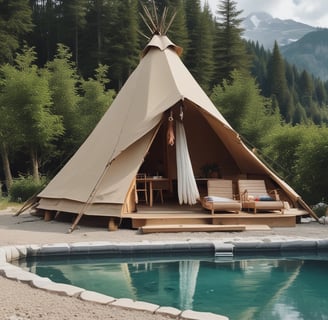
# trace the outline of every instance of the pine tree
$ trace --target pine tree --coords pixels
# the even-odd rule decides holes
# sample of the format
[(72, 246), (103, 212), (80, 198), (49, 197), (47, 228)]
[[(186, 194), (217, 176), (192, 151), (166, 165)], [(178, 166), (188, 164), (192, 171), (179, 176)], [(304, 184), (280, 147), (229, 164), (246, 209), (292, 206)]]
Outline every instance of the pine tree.
[(217, 28), (215, 44), (216, 60), (216, 71), (215, 84), (221, 84), (224, 78), (225, 79), (231, 80), (231, 72), (235, 69), (243, 73), (248, 73), (250, 69), (250, 58), (246, 50), (246, 45), (241, 37), (243, 30), (240, 26), (242, 19), (239, 17), (242, 11), (237, 11), (236, 6), (236, 2), (232, 0), (222, 0), (218, 6), (217, 15)]
[(320, 106), (322, 106), (322, 107), (327, 104), (327, 99), (328, 99), (326, 90), (325, 89), (324, 85), (322, 81), (317, 80), (315, 84), (315, 92), (316, 98)]
[(9, 1), (0, 1), (0, 44), (1, 42), (0, 51), (0, 64), (8, 62), (13, 62), (14, 58), (14, 52), (18, 49), (23, 36), (27, 33), (31, 31), (33, 27), (31, 14), (32, 14), (30, 6), (28, 0), (11, 0)]
[(191, 73), (196, 77), (198, 67), (197, 64), (197, 57), (200, 49), (199, 40), (201, 36), (198, 31), (199, 29), (201, 15), (201, 11), (200, 0), (190, 0), (185, 3), (186, 17), (186, 22), (188, 31), (189, 39), (189, 45), (184, 57), (184, 61), (188, 68)]
[(213, 18), (209, 7), (207, 3), (205, 3), (203, 11), (200, 15), (198, 30), (199, 37), (198, 40), (198, 50), (196, 58), (197, 58), (197, 67), (195, 75), (196, 79), (204, 90), (210, 93), (214, 72), (214, 36), (213, 38), (215, 28)]
[(288, 98), (289, 92), (287, 84), (286, 76), (285, 67), (284, 61), (280, 53), (279, 48), (277, 42), (275, 42), (272, 54), (270, 59), (268, 63), (268, 72), (269, 92), (271, 96), (275, 96), (279, 104), (280, 112), (285, 120), (289, 111), (287, 110), (288, 106)]
[(213, 77), (214, 61), (213, 54), (214, 56), (213, 47), (214, 21), (208, 4), (205, 4), (202, 12), (199, 0), (195, 0), (191, 1), (187, 1), (185, 6), (186, 12), (187, 27), (189, 35), (189, 45), (184, 57), (184, 61), (192, 74), (205, 91), (210, 92)]
[(309, 122), (304, 108), (303, 107), (300, 103), (297, 103), (295, 107), (295, 111), (293, 117), (292, 123), (295, 125), (300, 124), (305, 124)]
[(106, 0), (90, 0), (89, 3), (86, 15), (86, 26), (83, 33), (80, 36), (80, 45), (81, 43), (79, 62), (79, 68), (82, 72), (83, 76), (87, 78), (92, 76), (95, 69), (98, 65), (103, 63), (108, 56), (107, 52), (111, 25), (110, 22), (112, 20), (113, 8), (113, 3)]
[(309, 108), (312, 102), (312, 98), (314, 89), (313, 84), (312, 78), (310, 76), (307, 71), (303, 70), (303, 71), (300, 76), (299, 81), (299, 90), (300, 100), (302, 104), (305, 108)]
[(267, 84), (267, 66), (269, 54), (268, 51), (266, 51), (262, 45), (260, 46), (258, 42), (255, 43), (251, 42), (247, 42), (247, 51), (251, 55), (252, 59), (251, 74), (254, 78), (256, 78), (260, 88), (261, 88), (261, 92), (264, 96), (268, 96), (267, 91), (268, 93)]
[(120, 89), (130, 74), (134, 69), (138, 63), (140, 50), (139, 45), (139, 40), (137, 27), (138, 25), (137, 0), (128, 0), (124, 1), (117, 1), (112, 3), (111, 21), (109, 21), (109, 32), (105, 39), (106, 43), (106, 56), (104, 59), (104, 63), (110, 66), (111, 73), (115, 88)]
[(57, 46), (59, 33), (58, 31), (57, 12), (57, 4), (52, 0), (31, 0), (32, 16), (35, 26), (32, 33), (29, 34), (27, 38), (29, 45), (34, 47), (37, 53), (38, 65), (43, 66), (48, 60), (52, 59), (55, 54)]
[(63, 39), (68, 39), (64, 43), (70, 47), (72, 51), (76, 66), (78, 66), (79, 62), (79, 35), (80, 31), (84, 29), (86, 22), (85, 16), (86, 16), (88, 0), (62, 0), (63, 24), (64, 30), (62, 31), (62, 35)]

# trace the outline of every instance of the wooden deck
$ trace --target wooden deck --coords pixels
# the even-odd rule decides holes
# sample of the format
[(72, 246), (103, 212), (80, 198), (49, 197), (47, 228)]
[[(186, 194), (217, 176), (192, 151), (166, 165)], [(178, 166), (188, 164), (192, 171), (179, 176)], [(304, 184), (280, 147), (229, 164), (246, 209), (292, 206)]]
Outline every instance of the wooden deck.
[[(172, 232), (183, 231), (187, 231), (192, 228), (194, 232), (198, 227), (198, 231), (210, 231), (208, 230), (216, 231), (214, 226), (231, 226), (231, 232), (234, 226), (251, 226), (286, 227), (296, 227), (297, 216), (306, 215), (307, 211), (296, 209), (285, 210), (283, 215), (280, 211), (260, 213), (250, 213), (242, 211), (238, 213), (228, 213), (224, 212), (211, 214), (199, 205), (192, 206), (184, 205), (180, 206), (175, 204), (156, 204), (152, 207), (142, 205), (138, 205), (138, 210), (134, 213), (124, 215), (124, 218), (131, 219), (132, 228), (137, 229), (146, 226), (145, 231), (151, 227), (157, 226), (157, 230), (164, 229), (171, 225)], [(156, 232), (154, 227), (151, 232)], [(185, 229), (181, 227), (185, 225)], [(218, 227), (217, 230), (221, 229)]]

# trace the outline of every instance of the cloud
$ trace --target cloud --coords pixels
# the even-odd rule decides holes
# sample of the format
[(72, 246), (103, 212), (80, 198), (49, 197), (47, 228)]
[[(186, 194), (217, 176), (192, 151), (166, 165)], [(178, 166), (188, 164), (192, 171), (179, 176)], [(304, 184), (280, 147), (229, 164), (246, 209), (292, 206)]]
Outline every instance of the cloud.
[[(326, 27), (328, 28), (328, 0), (255, 0), (233, 0), (236, 1), (238, 10), (243, 10), (243, 17), (253, 12), (263, 11), (268, 13), (277, 18), (284, 19), (290, 19), (314, 26)], [(215, 12), (221, 0), (207, 0), (211, 7), (213, 12)], [(203, 3), (206, 0), (202, 0)]]

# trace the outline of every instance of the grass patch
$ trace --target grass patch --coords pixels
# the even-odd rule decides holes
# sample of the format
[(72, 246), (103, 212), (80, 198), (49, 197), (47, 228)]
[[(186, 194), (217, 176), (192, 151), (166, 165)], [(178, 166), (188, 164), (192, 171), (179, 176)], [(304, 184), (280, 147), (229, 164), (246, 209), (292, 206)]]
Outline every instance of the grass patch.
[(4, 210), (8, 208), (9, 207), (16, 207), (18, 208), (22, 206), (22, 203), (12, 202), (8, 200), (10, 199), (4, 198), (0, 198), (0, 210)]

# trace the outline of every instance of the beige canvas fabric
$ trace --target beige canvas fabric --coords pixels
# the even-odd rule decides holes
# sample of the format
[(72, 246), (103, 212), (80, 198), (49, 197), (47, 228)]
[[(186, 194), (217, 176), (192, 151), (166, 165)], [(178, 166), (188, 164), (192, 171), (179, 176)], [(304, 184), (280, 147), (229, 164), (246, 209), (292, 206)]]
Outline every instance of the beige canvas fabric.
[[(145, 49), (144, 54), (139, 64), (120, 91), (112, 104), (94, 130), (71, 159), (39, 195), (39, 209), (45, 209), (79, 213), (85, 202), (91, 204), (84, 210), (86, 214), (120, 216), (124, 211), (123, 206), (136, 174), (151, 143), (165, 111), (180, 101), (192, 108), (198, 108), (229, 151), (243, 172), (266, 173), (296, 202), (299, 197), (296, 192), (266, 167), (242, 142), (237, 134), (223, 117), (183, 64), (178, 55), (180, 48), (176, 46), (165, 36), (155, 35)], [(94, 210), (91, 205), (95, 203)]]

